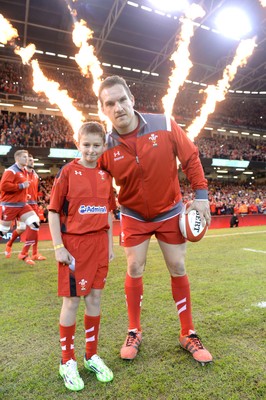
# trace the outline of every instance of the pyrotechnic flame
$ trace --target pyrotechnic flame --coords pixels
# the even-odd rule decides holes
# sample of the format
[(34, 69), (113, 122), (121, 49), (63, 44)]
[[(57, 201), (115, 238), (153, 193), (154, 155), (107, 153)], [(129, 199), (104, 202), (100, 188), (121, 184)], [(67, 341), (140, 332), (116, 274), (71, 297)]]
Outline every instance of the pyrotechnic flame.
[(262, 7), (266, 7), (266, 0), (259, 0), (262, 6)]
[(22, 48), (18, 46), (15, 48), (14, 52), (21, 57), (23, 64), (29, 64), (30, 59), (32, 58), (36, 50), (36, 46), (33, 44), (29, 44), (26, 48)]
[(7, 42), (18, 37), (18, 33), (16, 29), (12, 26), (8, 20), (4, 18), (4, 17), (1, 13), (0, 16), (0, 42), (4, 44), (7, 44)]
[(84, 20), (80, 20), (80, 22), (75, 22), (73, 31), (72, 35), (73, 41), (76, 46), (80, 48), (79, 53), (75, 54), (75, 59), (81, 70), (84, 75), (88, 76), (90, 71), (93, 78), (93, 90), (96, 96), (98, 95), (99, 86), (101, 82), (101, 78), (103, 71), (100, 66), (100, 62), (99, 61), (94, 53), (94, 47), (86, 42), (93, 37), (93, 31), (86, 26), (86, 22)]
[(188, 48), (192, 37), (194, 33), (194, 26), (192, 21), (197, 18), (205, 16), (205, 11), (198, 5), (193, 3), (185, 12), (185, 18), (182, 18), (181, 22), (182, 24), (178, 46), (177, 50), (173, 53), (170, 59), (172, 61), (174, 61), (175, 67), (172, 72), (169, 78), (169, 87), (166, 95), (162, 99), (165, 114), (168, 116), (171, 116), (174, 103), (175, 99), (180, 87), (184, 84), (184, 82), (188, 75), (193, 65), (190, 59), (190, 53)]
[(227, 92), (230, 87), (230, 84), (234, 78), (237, 72), (238, 67), (242, 67), (247, 64), (248, 59), (252, 54), (256, 45), (255, 42), (255, 38), (241, 41), (238, 47), (234, 58), (232, 64), (226, 66), (223, 72), (223, 78), (218, 81), (216, 86), (214, 85), (210, 85), (205, 89), (201, 92), (206, 93), (206, 100), (202, 107), (201, 106), (200, 115), (195, 118), (187, 129), (188, 135), (192, 141), (199, 133), (205, 124), (208, 118), (209, 114), (213, 113), (216, 107), (216, 103), (224, 100)]
[[(85, 20), (80, 20), (80, 22), (75, 22), (73, 31), (72, 35), (73, 41), (76, 46), (80, 48), (80, 52), (75, 55), (75, 59), (81, 70), (83, 74), (88, 77), (90, 72), (93, 79), (93, 85), (92, 87), (95, 94), (98, 98), (99, 87), (101, 82), (101, 77), (103, 73), (100, 63), (98, 59), (94, 53), (95, 50), (93, 46), (88, 44), (87, 41), (93, 37), (93, 32), (86, 24)], [(101, 121), (106, 122), (107, 130), (111, 129), (111, 123), (107, 117), (103, 114), (100, 107), (98, 102), (98, 114)]]
[(70, 124), (74, 132), (74, 139), (77, 143), (77, 134), (80, 127), (85, 119), (81, 112), (76, 109), (73, 104), (73, 99), (69, 97), (66, 90), (59, 90), (59, 83), (48, 79), (43, 73), (41, 69), (37, 60), (32, 60), (31, 63), (33, 71), (33, 90), (38, 93), (42, 92), (45, 93), (51, 104), (57, 104), (61, 111), (64, 117)]

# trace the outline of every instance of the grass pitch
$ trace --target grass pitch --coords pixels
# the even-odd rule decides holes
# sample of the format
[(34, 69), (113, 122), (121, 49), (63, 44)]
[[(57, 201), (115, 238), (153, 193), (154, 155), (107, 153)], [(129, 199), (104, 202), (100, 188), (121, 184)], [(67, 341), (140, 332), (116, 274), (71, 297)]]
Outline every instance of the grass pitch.
[(111, 263), (106, 287), (103, 294), (99, 354), (114, 371), (114, 381), (107, 384), (99, 383), (93, 373), (86, 372), (82, 363), (84, 351), (83, 315), (84, 307), (79, 308), (75, 346), (80, 373), (85, 383), (85, 389), (78, 393), (67, 391), (58, 372), (60, 353), (58, 323), (61, 301), (57, 296), (57, 272), (51, 242), (41, 242), (39, 246), (42, 253), (47, 256), (47, 260), (31, 267), (16, 258), (22, 244), (14, 244), (12, 257), (5, 260), (3, 252), (6, 245), (0, 244), (1, 265), (0, 270), (1, 283), (0, 300), (0, 399), (13, 400), (119, 399), (180, 400), (227, 400), (266, 399), (265, 347), (266, 257), (266, 226), (231, 229), (210, 230), (204, 239), (197, 243), (188, 243), (187, 272), (190, 278), (194, 324), (203, 342), (213, 355), (214, 363), (203, 367), (178, 345), (179, 324), (174, 303), (171, 296), (170, 279), (157, 243), (153, 239), (150, 245), (144, 279), (144, 297), (142, 313), (143, 342), (138, 356), (132, 363), (119, 359), (119, 350), (126, 336), (127, 321), (123, 287), (126, 267), (123, 249), (115, 244), (116, 259)]

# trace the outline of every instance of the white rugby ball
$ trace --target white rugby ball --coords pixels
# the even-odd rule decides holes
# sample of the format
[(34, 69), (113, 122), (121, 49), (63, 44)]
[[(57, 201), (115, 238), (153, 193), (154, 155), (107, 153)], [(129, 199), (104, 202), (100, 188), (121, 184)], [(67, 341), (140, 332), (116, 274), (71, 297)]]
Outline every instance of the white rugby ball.
[[(202, 237), (206, 234), (208, 227), (206, 223), (204, 227), (203, 228), (201, 221), (199, 212), (195, 210), (192, 210), (188, 212), (190, 213), (185, 214), (185, 212), (179, 215), (179, 224), (180, 230), (182, 234), (188, 241), (192, 242), (196, 242), (202, 239)], [(187, 204), (186, 204), (186, 209), (191, 205)]]

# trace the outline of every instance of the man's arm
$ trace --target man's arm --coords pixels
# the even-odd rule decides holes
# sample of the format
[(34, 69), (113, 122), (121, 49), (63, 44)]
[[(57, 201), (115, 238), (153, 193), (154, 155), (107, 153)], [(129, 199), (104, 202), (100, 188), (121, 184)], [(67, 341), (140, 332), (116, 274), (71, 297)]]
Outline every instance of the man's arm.
[(112, 214), (113, 213), (109, 212), (108, 219), (108, 223), (110, 227), (108, 231), (108, 236), (109, 254), (109, 262), (113, 260), (114, 259), (113, 242), (113, 223)]
[(22, 182), (24, 183), (19, 183), (15, 182), (15, 176), (12, 172), (8, 171), (6, 171), (3, 175), (2, 179), (1, 180), (1, 190), (5, 191), (6, 192), (16, 192), (28, 188), (30, 183), (27, 181)]

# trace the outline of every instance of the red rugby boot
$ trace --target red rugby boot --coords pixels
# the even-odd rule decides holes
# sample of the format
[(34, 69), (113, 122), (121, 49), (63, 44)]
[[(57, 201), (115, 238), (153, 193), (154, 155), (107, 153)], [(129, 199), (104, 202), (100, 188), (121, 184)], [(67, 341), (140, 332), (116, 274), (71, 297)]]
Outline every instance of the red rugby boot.
[(204, 347), (199, 337), (194, 331), (190, 330), (188, 335), (181, 336), (181, 334), (179, 340), (181, 347), (190, 352), (195, 360), (199, 362), (203, 365), (207, 363), (212, 362), (212, 356), (208, 350)]
[(46, 260), (46, 257), (45, 257), (39, 253), (32, 255), (32, 260), (37, 261), (41, 261)]
[(19, 253), (18, 258), (26, 263), (26, 264), (31, 265), (35, 265), (35, 262), (31, 259), (30, 258), (26, 253), (26, 255), (21, 253)]
[(138, 331), (129, 331), (125, 341), (121, 349), (120, 354), (122, 359), (129, 360), (133, 360), (136, 356), (138, 352), (138, 349), (142, 341), (142, 332)]
[(11, 256), (12, 250), (12, 246), (8, 245), (9, 242), (6, 243), (5, 252), (5, 256), (6, 258), (10, 258)]

